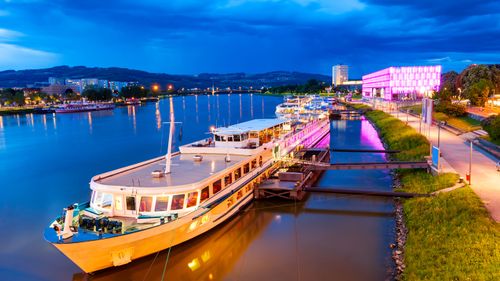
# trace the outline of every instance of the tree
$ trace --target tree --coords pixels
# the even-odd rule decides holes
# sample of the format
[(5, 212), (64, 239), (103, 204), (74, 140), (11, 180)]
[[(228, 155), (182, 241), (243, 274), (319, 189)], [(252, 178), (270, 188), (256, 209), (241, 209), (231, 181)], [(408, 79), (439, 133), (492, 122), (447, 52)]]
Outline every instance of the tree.
[(123, 87), (121, 91), (121, 96), (124, 98), (140, 98), (148, 96), (148, 94), (149, 90), (145, 89), (144, 87), (138, 86), (126, 86), (128, 87)]
[(437, 98), (441, 101), (447, 102), (451, 102), (452, 99), (456, 99), (460, 93), (457, 86), (457, 81), (459, 77), (458, 73), (454, 71), (449, 71), (451, 72), (444, 73), (441, 77), (441, 87), (438, 93)]
[(484, 106), (488, 98), (494, 91), (494, 87), (492, 82), (488, 80), (484, 79), (480, 79), (479, 81), (473, 84), (469, 87), (467, 89), (466, 93), (466, 97), (470, 100), (472, 105), (480, 106)]
[(83, 96), (87, 98), (88, 100), (93, 101), (107, 101), (111, 100), (113, 96), (111, 90), (106, 88), (97, 88), (92, 86), (90, 87), (86, 87), (84, 91), (83, 92)]

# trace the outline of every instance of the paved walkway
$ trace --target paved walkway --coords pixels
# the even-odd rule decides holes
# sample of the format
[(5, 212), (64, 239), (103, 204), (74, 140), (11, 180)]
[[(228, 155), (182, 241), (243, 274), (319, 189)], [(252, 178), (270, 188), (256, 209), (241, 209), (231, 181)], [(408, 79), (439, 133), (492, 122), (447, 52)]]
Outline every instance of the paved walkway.
[[(477, 147), (473, 146), (472, 159), (471, 187), (483, 202), (493, 218), (496, 222), (500, 222), (500, 172), (496, 170), (496, 160), (491, 156)], [(471, 134), (465, 134), (457, 136), (441, 128), (440, 133), (440, 146), (443, 157), (442, 162), (442, 171), (447, 172), (451, 172), (455, 171), (465, 179), (466, 174), (469, 170), (469, 165), (470, 145), (468, 141), (472, 136)], [(397, 117), (405, 123), (408, 119), (408, 124), (419, 131), (419, 119), (405, 113), (401, 113), (391, 112), (392, 115)], [(430, 141), (437, 146), (438, 138), (438, 130), (437, 126), (432, 126), (430, 132)], [(428, 129), (422, 123), (422, 134), (427, 135)]]

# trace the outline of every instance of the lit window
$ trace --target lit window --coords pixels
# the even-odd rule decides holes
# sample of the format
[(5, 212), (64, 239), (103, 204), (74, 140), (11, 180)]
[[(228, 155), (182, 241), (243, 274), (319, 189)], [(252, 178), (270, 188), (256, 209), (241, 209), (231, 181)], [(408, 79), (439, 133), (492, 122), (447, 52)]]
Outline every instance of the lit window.
[(202, 202), (206, 201), (209, 197), (209, 188), (208, 186), (204, 188), (203, 188), (201, 192), (201, 195), (200, 202)]
[(235, 180), (239, 180), (237, 179), (241, 178), (241, 168), (237, 168), (234, 172), (234, 173)]
[(182, 209), (184, 205), (184, 200), (185, 196), (184, 194), (180, 194), (178, 195), (174, 195), (172, 201), (171, 210), (177, 210)]
[(198, 192), (192, 192), (188, 194), (188, 198), (187, 205), (188, 209), (190, 207), (196, 206), (197, 202), (198, 194)]
[(148, 196), (142, 196), (140, 202), (140, 206), (139, 211), (142, 212), (149, 212), (151, 211), (152, 203), (152, 197)]
[(232, 175), (230, 174), (226, 175), (224, 178), (224, 182), (225, 186), (227, 186), (231, 184), (232, 182)]
[(131, 211), (129, 210), (135, 211), (136, 209), (135, 197), (133, 197), (127, 196), (126, 199), (126, 206), (127, 210)]
[(167, 211), (168, 207), (168, 196), (160, 196), (156, 197), (155, 211)]
[(219, 192), (222, 188), (222, 184), (221, 179), (218, 180), (213, 183), (213, 190), (212, 194), (215, 194)]

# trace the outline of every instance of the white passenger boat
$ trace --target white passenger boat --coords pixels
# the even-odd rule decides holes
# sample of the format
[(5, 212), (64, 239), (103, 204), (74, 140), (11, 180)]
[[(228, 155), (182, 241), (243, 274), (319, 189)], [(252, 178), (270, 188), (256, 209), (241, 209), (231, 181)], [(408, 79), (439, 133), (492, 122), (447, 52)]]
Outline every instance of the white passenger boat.
[(257, 119), (226, 127), (212, 129), (213, 137), (181, 146), (176, 154), (171, 152), (173, 125), (173, 106), (171, 97), (170, 135), (167, 155), (159, 157), (113, 171), (94, 176), (90, 183), (92, 194), (90, 202), (72, 205), (66, 208), (63, 216), (56, 218), (45, 230), (45, 239), (53, 245), (86, 272), (92, 272), (106, 268), (126, 264), (136, 259), (168, 248), (184, 242), (208, 231), (231, 217), (252, 200), (254, 187), (268, 177), (268, 170), (278, 164), (277, 160), (286, 155), (299, 145), (323, 138), (330, 131), (328, 118), (311, 120), (307, 123), (294, 123), (281, 119)]
[(304, 109), (304, 105), (308, 103), (311, 99), (308, 97), (286, 97), (284, 102), (280, 104), (279, 103), (276, 107), (275, 113), (277, 117), (282, 118), (287, 118), (289, 119), (302, 113), (303, 113)]

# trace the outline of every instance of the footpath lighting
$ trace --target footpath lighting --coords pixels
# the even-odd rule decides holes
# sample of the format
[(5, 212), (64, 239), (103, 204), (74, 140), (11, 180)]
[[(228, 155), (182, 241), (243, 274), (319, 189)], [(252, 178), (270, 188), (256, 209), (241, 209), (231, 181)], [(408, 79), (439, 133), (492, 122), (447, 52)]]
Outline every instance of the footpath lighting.
[(472, 156), (473, 144), (471, 139), (470, 141), (470, 145), (469, 162), (469, 170), (467, 175), (466, 176), (467, 182), (468, 180), (469, 185), (471, 185), (471, 179), (472, 163)]

